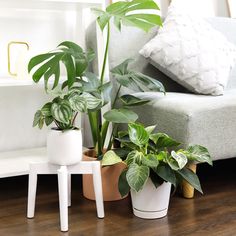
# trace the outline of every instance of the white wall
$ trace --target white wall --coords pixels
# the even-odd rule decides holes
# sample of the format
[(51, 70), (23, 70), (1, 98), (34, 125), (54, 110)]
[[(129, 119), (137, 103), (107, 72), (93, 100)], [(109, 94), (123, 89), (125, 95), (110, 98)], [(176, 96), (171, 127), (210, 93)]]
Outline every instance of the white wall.
[[(227, 2), (227, 0), (177, 0), (186, 5), (186, 10), (195, 12), (196, 12), (196, 9), (198, 9), (199, 14), (205, 16), (218, 16), (227, 17), (229, 16), (229, 12)], [(159, 5), (161, 9), (163, 17), (164, 15), (165, 17), (167, 10), (168, 6), (171, 0), (155, 0)], [(107, 3), (111, 2), (111, 0), (106, 0)], [(113, 0), (113, 2), (117, 1), (118, 0)]]
[[(192, 12), (190, 11), (196, 12), (197, 9), (199, 14), (203, 16), (218, 16), (227, 17), (229, 16), (229, 12), (228, 7), (227, 0), (177, 0), (181, 3), (184, 4), (184, 5), (189, 12)], [(165, 16), (167, 11), (168, 5), (170, 1), (171, 0), (156, 0), (157, 4), (158, 2), (160, 6), (162, 11), (162, 15)]]

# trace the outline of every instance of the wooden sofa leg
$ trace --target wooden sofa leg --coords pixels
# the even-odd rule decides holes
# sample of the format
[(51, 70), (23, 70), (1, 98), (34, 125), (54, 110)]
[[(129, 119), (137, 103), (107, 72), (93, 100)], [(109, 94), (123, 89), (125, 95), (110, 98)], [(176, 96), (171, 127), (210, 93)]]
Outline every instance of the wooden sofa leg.
[[(188, 182), (184, 180), (182, 184), (183, 197), (189, 199), (193, 198), (194, 196), (194, 189)], [(195, 174), (196, 172), (197, 165), (195, 164), (189, 164), (188, 166), (189, 170), (190, 168)]]

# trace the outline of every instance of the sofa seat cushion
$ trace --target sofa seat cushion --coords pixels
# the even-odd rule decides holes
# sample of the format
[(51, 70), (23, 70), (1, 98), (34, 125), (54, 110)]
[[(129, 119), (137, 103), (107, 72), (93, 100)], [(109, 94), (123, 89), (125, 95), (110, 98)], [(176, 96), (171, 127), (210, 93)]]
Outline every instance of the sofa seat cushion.
[(141, 108), (137, 108), (136, 112), (139, 114), (140, 120), (148, 125), (157, 124), (157, 129), (162, 132), (165, 132), (183, 143), (185, 147), (190, 144), (199, 144), (207, 147), (209, 150), (214, 160), (227, 158), (236, 157), (236, 89), (226, 91), (224, 96), (218, 97), (180, 93), (167, 93), (166, 96), (160, 93), (154, 93), (134, 94), (137, 96), (151, 100), (151, 102)]

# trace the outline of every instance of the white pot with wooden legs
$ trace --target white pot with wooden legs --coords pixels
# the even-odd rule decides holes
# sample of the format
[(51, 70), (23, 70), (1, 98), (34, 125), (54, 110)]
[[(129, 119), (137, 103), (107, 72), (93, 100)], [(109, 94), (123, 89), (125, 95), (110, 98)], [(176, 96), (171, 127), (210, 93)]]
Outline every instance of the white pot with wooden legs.
[(133, 210), (134, 215), (140, 218), (147, 219), (154, 219), (161, 218), (167, 215), (169, 203), (171, 188), (171, 184), (167, 182), (165, 182), (157, 188), (155, 187), (150, 178), (149, 178), (147, 182), (144, 186), (143, 189), (138, 192), (131, 190), (131, 195)]
[(63, 131), (55, 129), (51, 129), (48, 134), (47, 139), (47, 151), (48, 159), (51, 164), (54, 164), (63, 166), (72, 165), (77, 163), (82, 160), (82, 137), (81, 130), (69, 130)]

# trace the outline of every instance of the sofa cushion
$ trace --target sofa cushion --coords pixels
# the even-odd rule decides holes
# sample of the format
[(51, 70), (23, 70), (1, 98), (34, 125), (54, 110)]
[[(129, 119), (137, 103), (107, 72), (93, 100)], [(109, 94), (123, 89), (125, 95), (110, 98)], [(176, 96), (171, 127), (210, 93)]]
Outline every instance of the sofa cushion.
[(212, 155), (214, 160), (226, 158), (236, 157), (236, 89), (226, 91), (224, 96), (209, 96), (180, 93), (175, 93), (169, 92), (166, 96), (160, 93), (146, 93), (142, 94), (138, 93), (135, 95), (141, 97), (152, 100), (149, 104), (135, 109), (140, 118), (139, 121), (143, 122), (147, 125), (157, 124), (157, 129), (162, 132), (164, 132), (182, 142), (186, 145), (191, 144), (200, 144), (207, 147)]
[(174, 80), (193, 92), (203, 94), (222, 95), (227, 84), (230, 72), (236, 60), (236, 46), (228, 41), (224, 35), (212, 27), (208, 22), (203, 19), (183, 13), (173, 2), (169, 9), (167, 17), (163, 25), (163, 28), (159, 29), (157, 36), (153, 38), (150, 42), (146, 44), (140, 52), (143, 56), (150, 59), (153, 65)]

